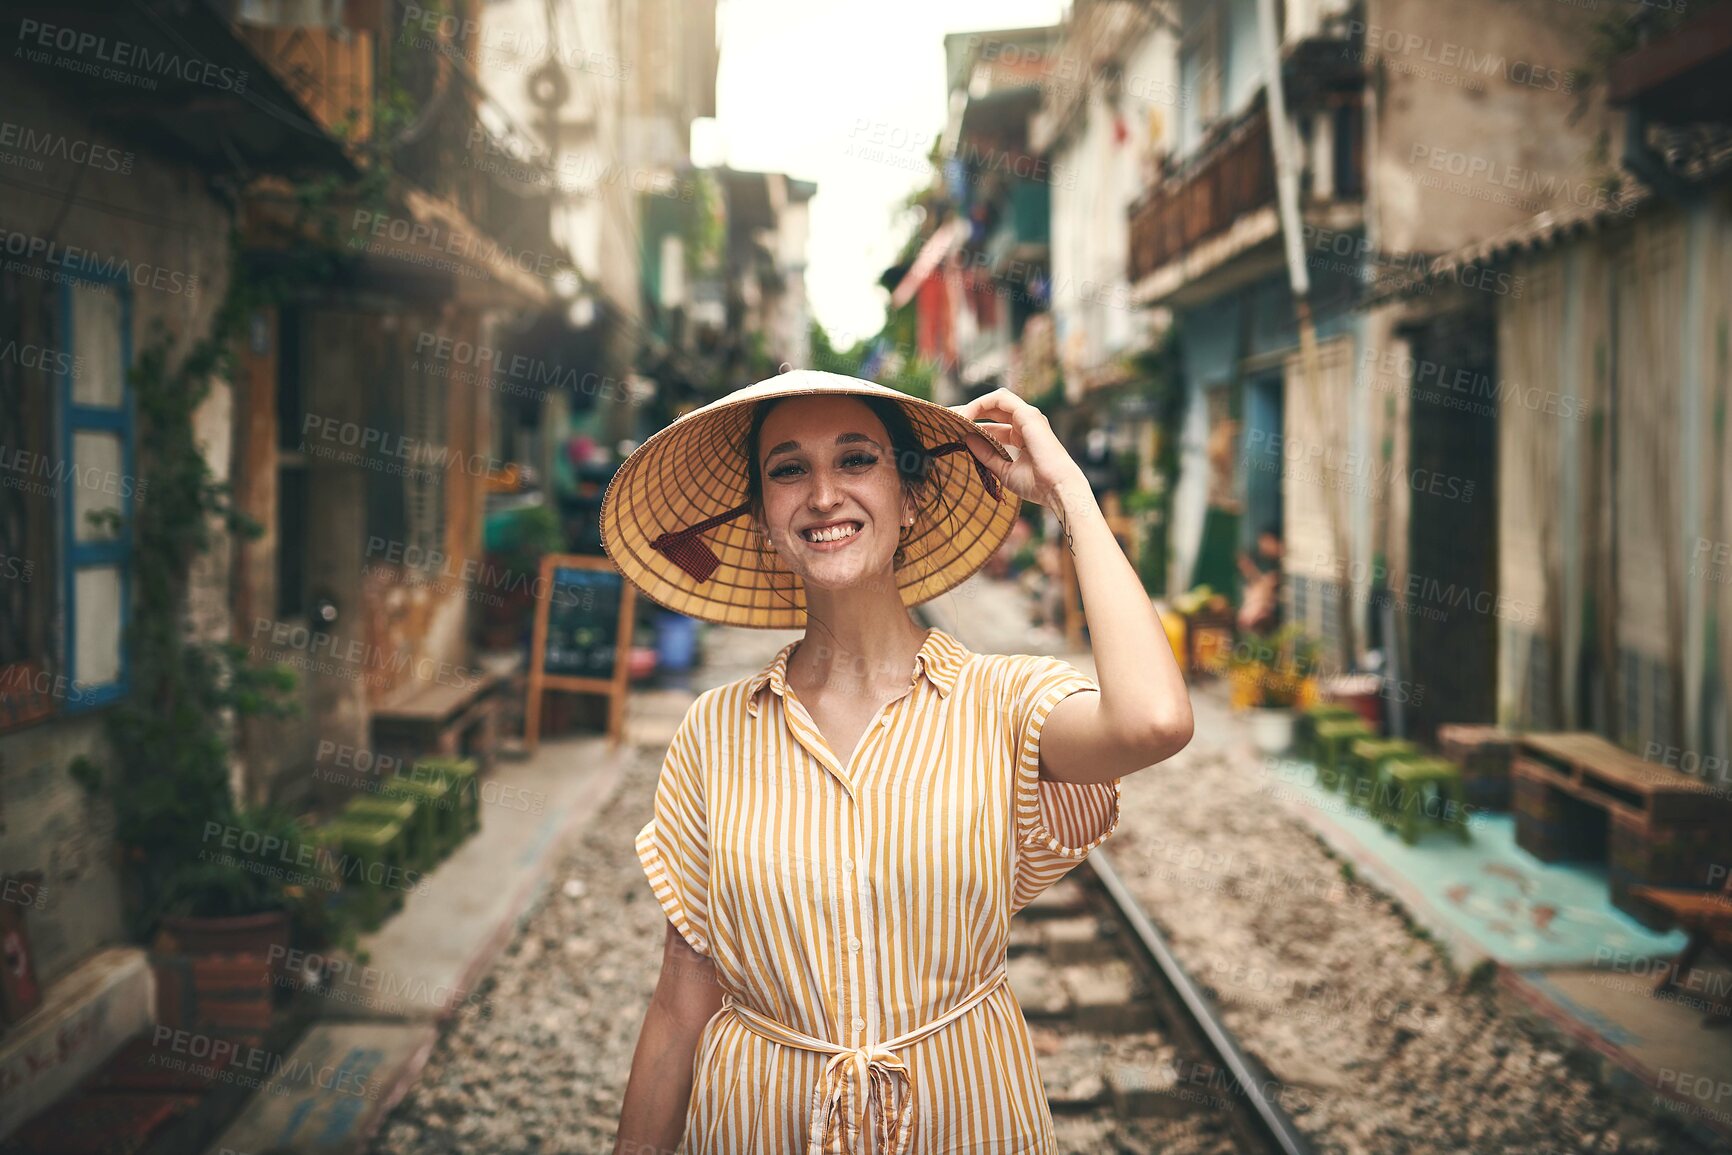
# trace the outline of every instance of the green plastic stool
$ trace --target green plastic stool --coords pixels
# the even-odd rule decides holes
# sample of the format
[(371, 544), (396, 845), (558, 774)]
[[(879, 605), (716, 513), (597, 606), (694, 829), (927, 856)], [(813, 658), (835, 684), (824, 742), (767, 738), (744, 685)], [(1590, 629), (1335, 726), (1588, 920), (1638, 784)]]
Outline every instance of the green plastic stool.
[(1363, 719), (1356, 715), (1351, 719), (1329, 719), (1317, 723), (1315, 729), (1315, 753), (1313, 759), (1326, 774), (1322, 783), (1337, 790), (1346, 770), (1347, 752), (1354, 741), (1377, 737)]
[(480, 826), (479, 765), (474, 758), (432, 758), (419, 760), (414, 765), (415, 777), (422, 778), (430, 775), (445, 778), (451, 787), (451, 795), (458, 815), (459, 841), (478, 831)]
[(1297, 755), (1317, 761), (1316, 737), (1315, 730), (1320, 723), (1327, 721), (1348, 721), (1359, 719), (1360, 715), (1349, 707), (1333, 703), (1318, 703), (1301, 712), (1295, 721), (1295, 735), (1294, 750)]
[(387, 779), (381, 792), (387, 797), (403, 797), (416, 801), (432, 832), (431, 841), (435, 849), (435, 862), (443, 859), (461, 840), (460, 828), (462, 819), (458, 811), (458, 800), (454, 793), (449, 779), (437, 776), (418, 776), (412, 770), (411, 774)]
[(404, 831), (400, 822), (355, 815), (336, 819), (317, 829), (316, 836), (326, 850), (338, 856), (336, 866), (345, 904), (352, 903), (363, 928), (370, 931), (377, 929), (388, 915), (402, 904), (404, 893), (414, 880), (404, 856)]
[(1350, 744), (1343, 777), (1350, 804), (1359, 807), (1369, 809), (1367, 797), (1362, 796), (1362, 782), (1366, 792), (1373, 792), (1382, 764), (1387, 760), (1411, 761), (1422, 757), (1421, 751), (1411, 741), (1395, 738), (1374, 738), (1359, 738)]
[(422, 870), (430, 868), (437, 860), (431, 815), (423, 815), (421, 806), (416, 800), (405, 797), (389, 797), (372, 794), (363, 794), (352, 797), (342, 813), (342, 817), (359, 816), (369, 819), (378, 818), (398, 822), (402, 825), (406, 844), (404, 858), (406, 863)]
[[(1398, 829), (1404, 842), (1412, 846), (1417, 842), (1422, 821), (1453, 831), (1463, 843), (1471, 841), (1467, 823), (1468, 812), (1460, 768), (1453, 763), (1437, 758), (1420, 758), (1409, 761), (1385, 761), (1380, 769), (1374, 794), (1376, 813), (1385, 826)], [(1449, 816), (1452, 803), (1459, 817)], [(1428, 813), (1428, 800), (1433, 811)]]

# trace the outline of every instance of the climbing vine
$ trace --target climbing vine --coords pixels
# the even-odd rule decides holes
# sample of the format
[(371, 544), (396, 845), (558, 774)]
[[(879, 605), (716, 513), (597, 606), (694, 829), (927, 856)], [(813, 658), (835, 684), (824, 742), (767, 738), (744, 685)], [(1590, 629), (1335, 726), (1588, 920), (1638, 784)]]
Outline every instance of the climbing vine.
[[(355, 258), (342, 248), (338, 207), (382, 208), (394, 177), (389, 145), (361, 148), (358, 178), (323, 177), (291, 186), (287, 253), (269, 266), (249, 260), (238, 232), (230, 235), (229, 287), (208, 330), (177, 358), (173, 334), (160, 321), (128, 373), (136, 407), (140, 471), (149, 493), (132, 512), (134, 604), (125, 639), (134, 690), (103, 715), (112, 764), (106, 769), (81, 756), (69, 770), (89, 791), (106, 793), (113, 803), (133, 934), (146, 938), (166, 913), (229, 915), (292, 907), (298, 895), (276, 870), (247, 869), (247, 863), (212, 862), (227, 852), (207, 834), (214, 822), (220, 829), (293, 840), (307, 836), (298, 821), (276, 809), (239, 806), (229, 790), (233, 727), (242, 718), (292, 716), (295, 675), (286, 666), (257, 662), (243, 644), (195, 639), (189, 619), (193, 566), (224, 535), (255, 540), (262, 528), (234, 506), (229, 486), (214, 476), (198, 440), (194, 420), (217, 378), (233, 379), (233, 353), (254, 311), (287, 301), (341, 273)], [(375, 141), (387, 141), (409, 110), (395, 92), (378, 102)], [(121, 515), (110, 509), (92, 517), (116, 529)]]
[(150, 497), (134, 507), (131, 568), (136, 598), (125, 641), (135, 689), (103, 717), (115, 764), (110, 774), (81, 758), (72, 771), (90, 790), (105, 788), (115, 807), (117, 840), (127, 861), (136, 933), (146, 934), (164, 911), (177, 877), (200, 861), (207, 821), (233, 826), (244, 820), (229, 792), (230, 720), (239, 715), (288, 711), (283, 698), (294, 687), (291, 673), (249, 662), (243, 645), (191, 640), (187, 621), (192, 568), (220, 531), (255, 538), (260, 528), (232, 506), (228, 487), (214, 478), (196, 437), (194, 419), (216, 376), (228, 372), (232, 345), (244, 320), (250, 296), (237, 260), (230, 288), (208, 333), (175, 362), (171, 335), (161, 323), (128, 374), (137, 413), (141, 470)]

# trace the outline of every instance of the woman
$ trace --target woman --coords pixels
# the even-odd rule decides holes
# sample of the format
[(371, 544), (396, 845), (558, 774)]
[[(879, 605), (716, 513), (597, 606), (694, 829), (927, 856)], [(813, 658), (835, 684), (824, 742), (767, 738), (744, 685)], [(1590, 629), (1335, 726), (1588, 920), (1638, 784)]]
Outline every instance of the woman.
[[(661, 975), (644, 1019), (626, 1090), (615, 1152), (673, 1152), (684, 1138), (692, 1155), (850, 1151), (880, 1155), (1053, 1150), (1052, 1126), (1026, 1025), (1004, 976), (1010, 918), (1117, 828), (1121, 777), (1170, 757), (1190, 740), (1193, 719), (1184, 683), (1148, 598), (1105, 524), (1084, 476), (1037, 409), (1003, 389), (951, 410), (851, 377), (797, 370), (735, 392), (662, 429), (624, 462), (603, 503), (603, 541), (624, 574), (659, 603), (711, 621), (806, 630), (759, 673), (702, 693), (681, 723), (660, 773), (652, 817), (636, 838), (641, 863), (668, 920)], [(907, 607), (949, 590), (980, 568), (1006, 537), (1024, 498), (1053, 509), (1076, 559), (1100, 685), (1056, 657), (974, 654), (942, 629), (920, 630)]]

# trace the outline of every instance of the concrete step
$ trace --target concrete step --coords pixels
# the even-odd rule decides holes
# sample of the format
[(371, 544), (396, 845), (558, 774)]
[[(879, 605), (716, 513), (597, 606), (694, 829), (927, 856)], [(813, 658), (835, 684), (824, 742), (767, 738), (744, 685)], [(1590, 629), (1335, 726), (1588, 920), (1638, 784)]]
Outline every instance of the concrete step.
[(9, 1028), (0, 1045), (0, 1088), (0, 1137), (9, 1134), (28, 1118), (62, 1098), (129, 1039), (150, 1029), (153, 981), (146, 951), (135, 947), (111, 947), (100, 950), (45, 988), (42, 1003), (31, 1015)]
[(418, 1076), (435, 1043), (438, 1028), (430, 1021), (414, 1022), (317, 1023), (286, 1057), (268, 1056), (245, 1073), (257, 1089), (246, 1109), (205, 1153), (211, 1155), (239, 1152), (280, 1152), (298, 1155), (354, 1155)]

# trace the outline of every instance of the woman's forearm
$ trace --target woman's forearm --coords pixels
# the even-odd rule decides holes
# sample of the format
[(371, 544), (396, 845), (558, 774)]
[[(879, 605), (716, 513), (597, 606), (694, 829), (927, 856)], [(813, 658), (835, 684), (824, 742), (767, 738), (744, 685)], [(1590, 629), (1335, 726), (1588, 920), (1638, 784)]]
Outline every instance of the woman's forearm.
[(1163, 626), (1137, 574), (1112, 533), (1084, 475), (1057, 486), (1054, 510), (1075, 566), (1081, 598), (1090, 630), (1090, 642), (1101, 692), (1100, 709), (1110, 728), (1123, 735), (1144, 735), (1159, 745), (1184, 746), (1192, 734), (1192, 713), (1187, 689)]
[(704, 1025), (685, 1022), (664, 1010), (653, 998), (644, 1017), (625, 1090), (614, 1155), (675, 1155), (684, 1132), (693, 1084), (694, 1060)]

